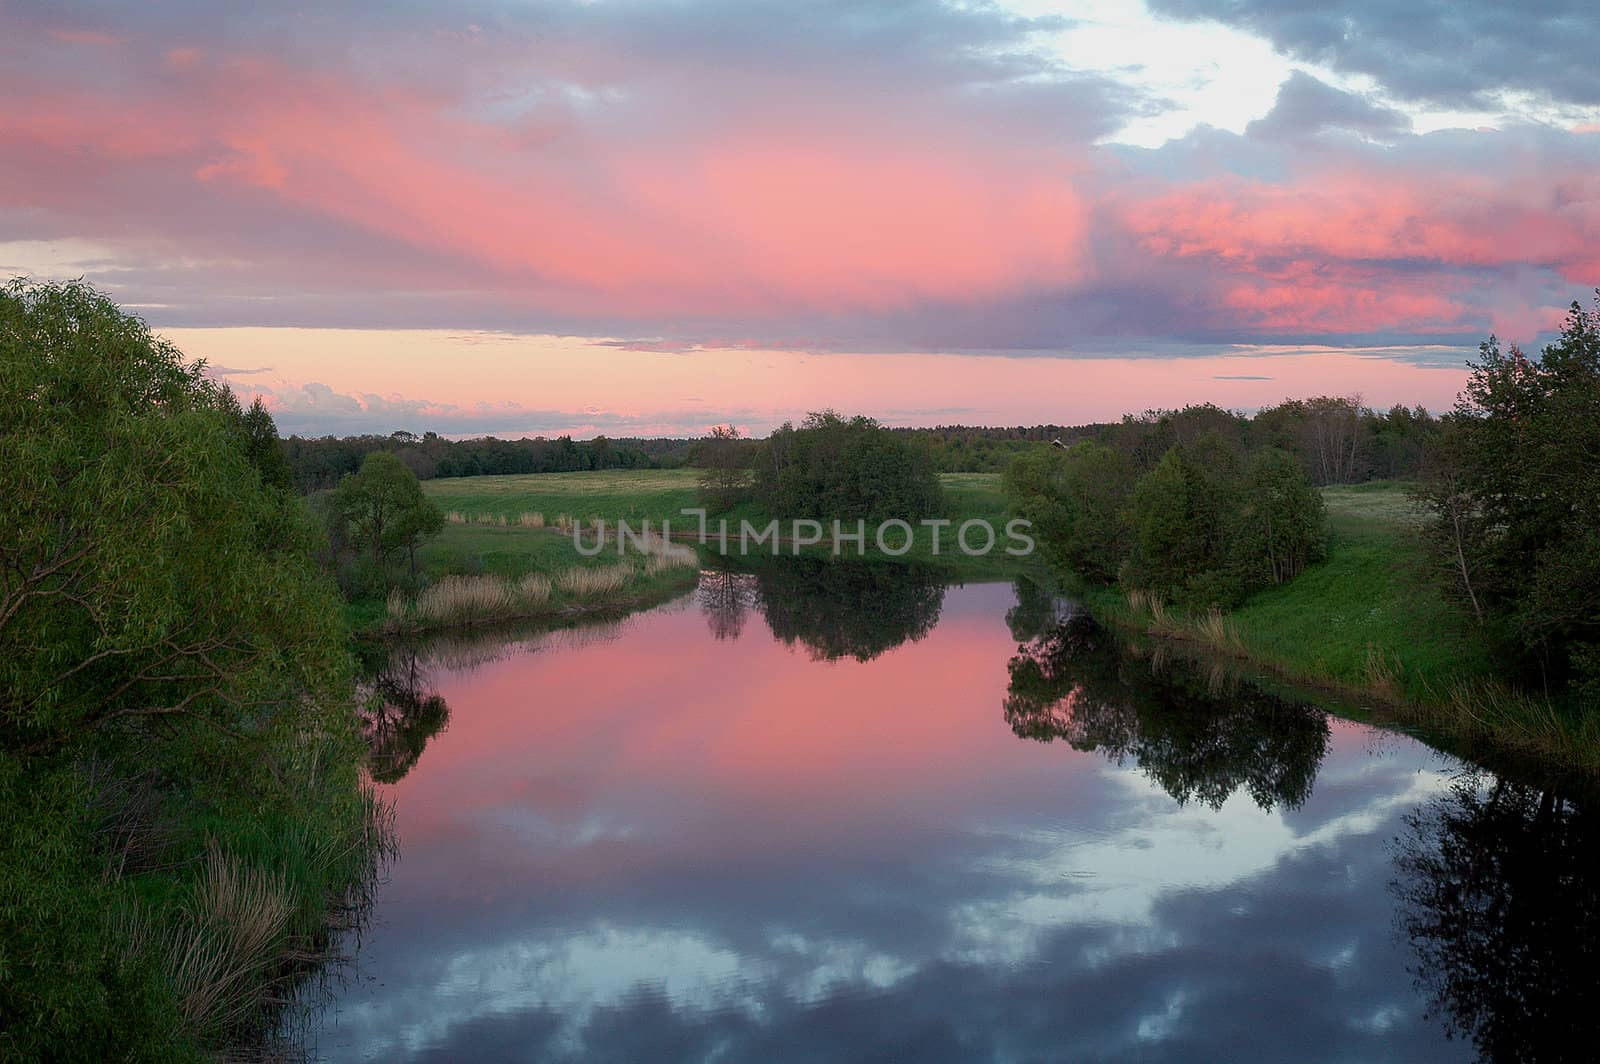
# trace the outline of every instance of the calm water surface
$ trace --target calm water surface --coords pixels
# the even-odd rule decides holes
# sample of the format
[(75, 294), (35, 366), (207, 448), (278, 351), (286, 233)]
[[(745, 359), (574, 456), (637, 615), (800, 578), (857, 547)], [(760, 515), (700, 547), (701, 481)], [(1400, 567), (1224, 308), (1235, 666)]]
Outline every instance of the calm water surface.
[[(868, 570), (707, 576), (696, 595), (614, 625), (503, 644), (444, 645), (395, 656), (380, 680), (390, 714), (372, 726), (385, 788), (397, 807), (400, 849), (346, 982), (320, 1016), (313, 1047), (326, 1060), (1468, 1060), (1498, 1039), (1526, 1044), (1527, 1003), (1505, 1005), (1502, 977), (1452, 939), (1494, 937), (1474, 899), (1501, 897), (1502, 883), (1483, 881), (1484, 850), (1527, 845), (1529, 823), (1575, 823), (1567, 803), (1478, 774), (1413, 739), (1328, 716), (1178, 662), (1132, 651), (1057, 605), (1003, 584), (951, 587)], [(1548, 1010), (1593, 987), (1569, 981), (1537, 995)]]

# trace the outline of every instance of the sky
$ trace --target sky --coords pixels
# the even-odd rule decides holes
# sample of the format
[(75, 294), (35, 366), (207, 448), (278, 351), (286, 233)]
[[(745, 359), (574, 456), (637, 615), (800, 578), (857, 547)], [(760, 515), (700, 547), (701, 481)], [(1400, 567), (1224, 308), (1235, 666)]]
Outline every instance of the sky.
[(1600, 11), (1583, 2), (1213, 0), (945, 2), (933, 0), (551, 0), (265, 5), (182, 0), (121, 4), (0, 0), (0, 275), (87, 278), (246, 395), (262, 395), (286, 433), (692, 434), (728, 421), (754, 433), (826, 405), (899, 424), (1079, 422), (1200, 400), (1247, 411), (1297, 394), (1360, 394), (1370, 403), (1449, 407), (1477, 344), (1490, 334), (1534, 346), (1600, 281)]

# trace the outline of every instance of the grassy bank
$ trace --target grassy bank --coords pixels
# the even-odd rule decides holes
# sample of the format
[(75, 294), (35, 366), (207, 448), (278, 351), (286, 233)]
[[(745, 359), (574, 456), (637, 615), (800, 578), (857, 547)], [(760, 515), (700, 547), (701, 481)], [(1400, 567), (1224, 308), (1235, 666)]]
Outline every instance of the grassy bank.
[(238, 1053), (293, 1054), (293, 1045), (278, 1046), (274, 1030), (297, 986), (327, 962), (340, 932), (363, 919), (375, 868), (390, 846), (389, 811), (357, 776), (357, 757), (340, 743), (303, 744), (292, 765), (283, 746), (274, 751), (274, 770), (294, 789), (271, 794), (234, 788), (226, 778), (177, 790), (162, 771), (97, 760), (43, 769), (0, 756), (0, 850), (9, 856), (0, 875), (0, 893), (6, 900), (0, 961), (0, 1059), (99, 1059), (114, 1047), (120, 1059), (199, 1060)]
[[(626, 610), (654, 604), (694, 586), (700, 564), (693, 548), (680, 544), (667, 544), (654, 537), (643, 550), (630, 541), (620, 555), (613, 538), (593, 557), (580, 552), (571, 534), (556, 527), (511, 521), (505, 524), (468, 522), (458, 510), (455, 518), (417, 552), (421, 589), (411, 596), (399, 591), (358, 600), (347, 607), (357, 632), (372, 635), (391, 635), (453, 627), (555, 617), (586, 612)], [(584, 539), (585, 549), (592, 550), (598, 539), (590, 532)]]
[(1293, 679), (1358, 695), (1375, 709), (1464, 743), (1492, 747), (1566, 767), (1600, 773), (1600, 729), (1591, 718), (1537, 696), (1513, 691), (1497, 679), (1490, 653), (1469, 620), (1442, 598), (1414, 530), (1423, 517), (1402, 486), (1391, 482), (1324, 489), (1330, 532), (1328, 556), (1291, 582), (1257, 593), (1232, 613), (1187, 617), (1139, 594), (1101, 588), (1083, 593), (1096, 613), (1113, 623), (1205, 646), (1209, 650), (1246, 659)]

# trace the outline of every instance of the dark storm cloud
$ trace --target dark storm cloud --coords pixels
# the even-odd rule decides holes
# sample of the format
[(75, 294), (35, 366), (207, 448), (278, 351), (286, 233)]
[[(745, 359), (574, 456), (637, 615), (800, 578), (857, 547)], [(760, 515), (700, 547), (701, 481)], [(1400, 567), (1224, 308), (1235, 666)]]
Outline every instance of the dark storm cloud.
[(1290, 139), (1312, 135), (1329, 129), (1347, 131), (1375, 139), (1390, 139), (1410, 131), (1411, 120), (1401, 112), (1375, 103), (1358, 94), (1337, 89), (1301, 71), (1296, 71), (1280, 87), (1274, 106), (1263, 118), (1250, 122), (1245, 135), (1269, 140)]
[(1174, 18), (1217, 21), (1266, 38), (1285, 54), (1344, 72), (1371, 76), (1396, 98), (1454, 108), (1495, 108), (1506, 91), (1528, 92), (1556, 103), (1592, 106), (1600, 103), (1600, 65), (1594, 61), (1595, 40), (1600, 36), (1600, 8), (1587, 0), (1536, 0), (1514, 4), (1493, 0), (1417, 0), (1401, 4), (1386, 0), (1348, 0), (1326, 3), (1297, 0), (1150, 0), (1151, 11)]

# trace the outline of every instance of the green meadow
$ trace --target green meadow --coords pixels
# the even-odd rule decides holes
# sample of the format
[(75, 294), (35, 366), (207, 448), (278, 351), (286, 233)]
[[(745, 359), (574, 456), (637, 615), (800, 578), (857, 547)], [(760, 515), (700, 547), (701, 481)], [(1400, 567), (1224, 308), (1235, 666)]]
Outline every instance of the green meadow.
[[(675, 537), (698, 530), (697, 519), (681, 512), (699, 507), (695, 469), (619, 470), (440, 479), (424, 482), (424, 492), (455, 519), (419, 553), (431, 576), (481, 562), (483, 570), (513, 576), (545, 565), (602, 563), (615, 557), (612, 549), (593, 561), (578, 556), (569, 535), (553, 537), (549, 528), (563, 515), (588, 523), (599, 517), (610, 525), (620, 519), (635, 527), (647, 519), (654, 528), (670, 521)], [(1009, 517), (999, 473), (949, 473), (939, 475), (944, 497), (943, 517), (952, 523), (940, 531), (940, 551), (934, 553), (932, 529), (916, 528), (912, 548), (898, 559), (932, 565), (955, 579), (1004, 579), (1030, 568), (1030, 562), (1005, 553), (1004, 527)], [(983, 555), (964, 555), (955, 544), (955, 528), (970, 519), (988, 519), (1000, 537), (993, 550)], [(720, 520), (728, 522), (730, 547), (735, 550), (742, 521), (762, 529), (772, 518), (748, 503), (708, 519), (708, 529), (714, 537)], [(530, 529), (518, 523), (536, 513), (547, 524), (545, 529)], [(801, 548), (805, 553), (824, 554), (832, 550), (827, 531), (823, 544)], [(874, 546), (869, 525), (867, 557), (885, 558)], [(846, 541), (844, 552), (854, 558), (856, 548)], [(899, 545), (898, 533), (890, 533), (891, 544)], [(765, 544), (752, 550), (771, 551)], [(794, 549), (785, 542), (784, 554)]]
[(1106, 588), (1088, 590), (1083, 595), (1097, 614), (1114, 623), (1185, 641), (1268, 668), (1286, 678), (1350, 694), (1381, 716), (1416, 724), (1453, 746), (1476, 751), (1478, 756), (1528, 758), (1588, 773), (1600, 771), (1600, 728), (1591, 717), (1537, 695), (1517, 692), (1498, 679), (1491, 649), (1463, 613), (1444, 600), (1417, 532), (1424, 517), (1403, 483), (1374, 482), (1321, 489), (1328, 513), (1328, 555), (1292, 581), (1258, 592), (1229, 614), (1189, 617)]

